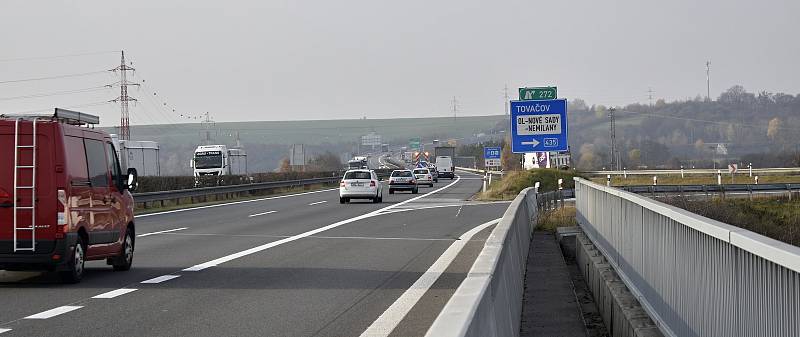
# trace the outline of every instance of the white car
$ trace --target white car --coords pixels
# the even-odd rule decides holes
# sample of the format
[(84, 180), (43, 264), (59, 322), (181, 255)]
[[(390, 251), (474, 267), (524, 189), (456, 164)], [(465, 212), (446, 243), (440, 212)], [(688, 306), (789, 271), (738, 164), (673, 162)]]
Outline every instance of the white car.
[(417, 179), (417, 185), (428, 185), (429, 187), (433, 187), (433, 182), (434, 182), (432, 174), (428, 168), (417, 168), (413, 170), (414, 177)]
[(374, 170), (359, 169), (346, 171), (340, 183), (339, 191), (340, 203), (347, 203), (352, 199), (370, 199), (376, 203), (382, 202), (383, 187)]

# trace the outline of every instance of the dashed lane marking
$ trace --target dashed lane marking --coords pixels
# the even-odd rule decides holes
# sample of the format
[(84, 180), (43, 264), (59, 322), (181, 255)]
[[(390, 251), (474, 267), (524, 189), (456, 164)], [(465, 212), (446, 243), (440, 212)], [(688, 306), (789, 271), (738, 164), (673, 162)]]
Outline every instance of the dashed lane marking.
[(111, 299), (137, 290), (139, 289), (127, 288), (120, 288), (122, 289), (118, 289), (101, 294), (91, 297), (94, 299)]
[(160, 234), (173, 232), (188, 229), (188, 227), (184, 227), (180, 228), (172, 229), (160, 231), (155, 232), (145, 233), (137, 235), (137, 237), (143, 237)]
[(324, 200), (322, 201), (314, 202), (307, 205), (310, 206), (320, 204), (328, 202)]
[(165, 275), (157, 277), (151, 279), (140, 282), (140, 283), (145, 284), (157, 284), (170, 280), (180, 277), (180, 275)]
[(446, 186), (445, 186), (422, 195), (412, 198), (406, 200), (397, 204), (393, 204), (377, 210), (351, 218), (347, 219), (322, 227), (299, 234), (242, 251), (222, 257), (203, 263), (184, 269), (182, 271), (200, 271), (227, 262), (234, 260), (278, 246), (320, 233), (331, 229), (363, 219), (381, 215), (382, 212), (389, 210), (414, 201), (425, 197), (446, 189), (454, 185), (460, 181), (460, 177)]
[(272, 210), (270, 211), (249, 215), (249, 217), (255, 217), (270, 214), (275, 213), (278, 211)]
[(60, 315), (66, 313), (82, 308), (84, 306), (63, 306), (52, 309), (36, 314), (25, 317), (24, 319), (46, 319)]
[(136, 215), (137, 218), (147, 217), (174, 213), (190, 211), (194, 210), (212, 208), (239, 204), (256, 202), (270, 200), (292, 197), (313, 194), (333, 191), (338, 190), (338, 186), (337, 188), (325, 189), (323, 190), (306, 192), (294, 194), (285, 195), (263, 198), (233, 202), (218, 204), (194, 207), (167, 211)]

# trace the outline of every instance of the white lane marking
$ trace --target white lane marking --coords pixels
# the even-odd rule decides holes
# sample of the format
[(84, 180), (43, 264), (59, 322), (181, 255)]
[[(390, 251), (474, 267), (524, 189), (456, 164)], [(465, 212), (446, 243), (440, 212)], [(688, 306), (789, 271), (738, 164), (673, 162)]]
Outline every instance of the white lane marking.
[(372, 237), (350, 236), (311, 236), (308, 238), (321, 239), (344, 239), (367, 240), (394, 240), (417, 241), (453, 241), (456, 239), (430, 238), (422, 238), (400, 237)]
[(139, 289), (127, 288), (120, 288), (122, 289), (118, 289), (101, 294), (91, 297), (94, 299), (111, 299), (137, 290)]
[(347, 219), (322, 227), (299, 234), (252, 248), (222, 257), (203, 263), (184, 269), (182, 271), (199, 271), (252, 254), (284, 244), (317, 234), (343, 225), (367, 218), (381, 215), (380, 213), (433, 194), (450, 187), (459, 182), (460, 178), (443, 187), (419, 196), (364, 214), (351, 218)]
[(180, 277), (180, 275), (165, 275), (157, 277), (151, 279), (140, 282), (140, 283), (145, 284), (156, 284), (160, 283)]
[(272, 210), (270, 211), (249, 215), (249, 217), (254, 217), (264, 215), (271, 214), (276, 212), (278, 211)]
[(306, 192), (294, 194), (285, 195), (263, 198), (233, 202), (218, 204), (194, 207), (167, 211), (136, 215), (137, 219), (138, 218), (153, 216), (181, 212), (218, 207), (247, 203), (257, 202), (261, 201), (278, 199), (312, 194), (327, 192), (337, 190), (338, 192), (338, 187), (336, 188), (326, 189), (322, 190)]
[(326, 201), (323, 200), (323, 201), (314, 202), (307, 205), (310, 206), (320, 204), (328, 202)]
[(153, 235), (166, 233), (178, 231), (188, 229), (188, 227), (183, 227), (181, 228), (173, 229), (146, 233), (140, 234), (136, 236), (138, 237), (144, 237)]
[(447, 249), (410, 288), (409, 288), (383, 313), (361, 334), (361, 337), (388, 336), (422, 297), (446, 270), (462, 249), (476, 233), (498, 222), (501, 219), (496, 219), (475, 227), (460, 236), (458, 241), (454, 241)]
[(46, 319), (60, 315), (66, 313), (82, 308), (84, 306), (62, 306), (36, 314), (25, 317), (24, 319)]
[(0, 334), (10, 331), (12, 331), (12, 329), (8, 329), (0, 328)]

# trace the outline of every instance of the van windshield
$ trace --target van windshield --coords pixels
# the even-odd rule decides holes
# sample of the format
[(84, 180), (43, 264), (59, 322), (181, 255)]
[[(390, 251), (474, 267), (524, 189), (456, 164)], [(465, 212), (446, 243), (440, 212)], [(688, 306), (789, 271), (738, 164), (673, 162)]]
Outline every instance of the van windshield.
[(195, 168), (199, 169), (222, 168), (222, 155), (221, 151), (206, 151), (204, 152), (197, 152), (195, 155)]

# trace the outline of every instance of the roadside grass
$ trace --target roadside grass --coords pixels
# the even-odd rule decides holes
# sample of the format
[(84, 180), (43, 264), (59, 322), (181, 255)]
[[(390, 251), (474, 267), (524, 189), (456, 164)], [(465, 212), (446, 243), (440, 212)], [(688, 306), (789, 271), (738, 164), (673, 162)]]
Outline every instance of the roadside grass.
[(574, 205), (568, 205), (561, 208), (558, 208), (541, 212), (537, 220), (537, 226), (536, 230), (552, 232), (555, 232), (556, 228), (561, 227), (572, 227), (578, 225), (576, 217), (576, 209)]
[[(685, 178), (681, 178), (680, 174), (671, 174), (667, 175), (658, 175), (657, 185), (704, 185), (717, 184), (717, 175), (700, 175), (696, 174), (690, 175), (685, 175)], [(648, 185), (653, 185), (653, 176), (649, 175), (628, 175), (628, 177), (618, 176), (612, 176), (612, 186)], [(774, 175), (759, 175), (759, 184), (784, 183), (800, 183), (800, 175), (784, 175), (776, 174)], [(749, 177), (747, 173), (741, 174), (734, 175), (733, 184), (755, 184), (754, 177)], [(731, 184), (731, 175), (722, 173), (722, 184)], [(592, 177), (591, 181), (602, 184), (606, 184), (607, 177)]]
[(786, 197), (762, 197), (751, 200), (743, 199), (723, 199), (701, 200), (677, 197), (663, 199), (667, 203), (706, 217), (738, 227), (796, 246), (800, 246), (800, 200), (796, 197), (791, 200)]
[(306, 187), (302, 187), (285, 188), (268, 193), (224, 199), (202, 202), (198, 202), (192, 203), (188, 201), (182, 202), (176, 205), (171, 200), (164, 207), (155, 207), (155, 206), (146, 208), (140, 207), (141, 203), (137, 203), (137, 208), (136, 206), (134, 215), (141, 215), (160, 212), (212, 205), (222, 204), (240, 201), (244, 201), (299, 193), (323, 190), (326, 189), (333, 188), (335, 185), (309, 185)]
[(488, 187), (486, 192), (482, 192), (478, 194), (476, 199), (485, 201), (512, 200), (525, 188), (534, 186), (535, 182), (540, 182), (540, 192), (552, 191), (558, 189), (558, 179), (563, 179), (563, 189), (569, 189), (574, 188), (574, 182), (573, 178), (580, 175), (572, 171), (568, 171), (553, 169), (531, 169), (533, 170), (507, 172), (501, 179), (496, 180)]

